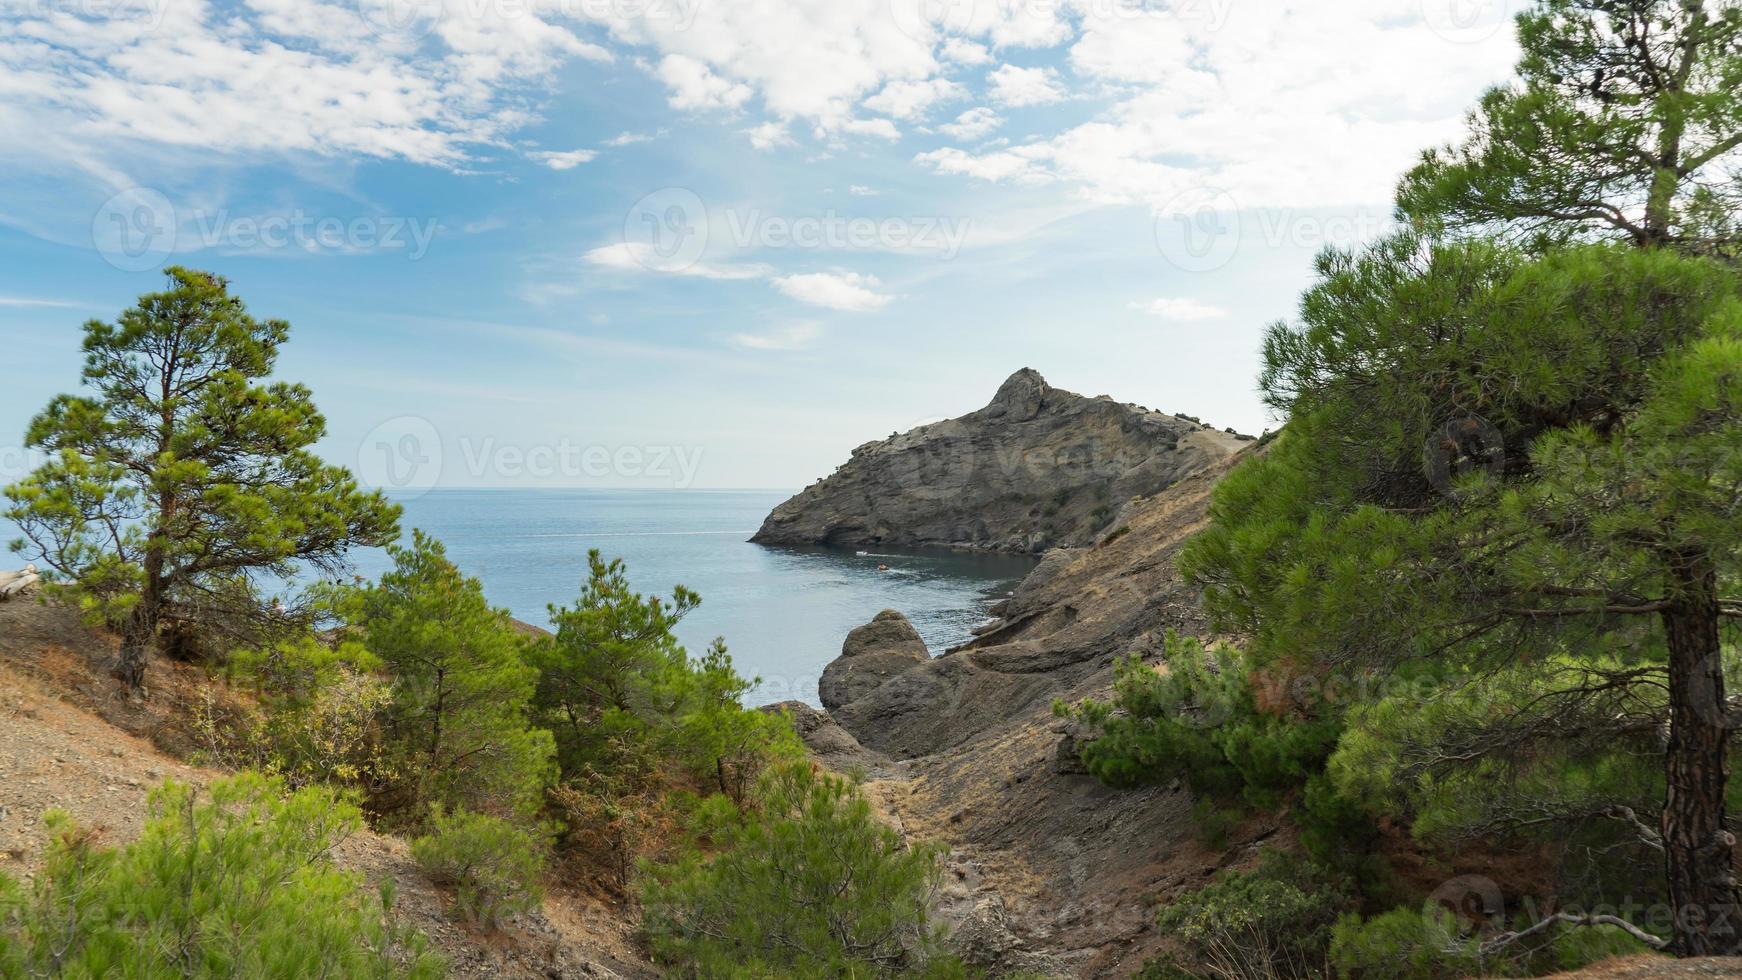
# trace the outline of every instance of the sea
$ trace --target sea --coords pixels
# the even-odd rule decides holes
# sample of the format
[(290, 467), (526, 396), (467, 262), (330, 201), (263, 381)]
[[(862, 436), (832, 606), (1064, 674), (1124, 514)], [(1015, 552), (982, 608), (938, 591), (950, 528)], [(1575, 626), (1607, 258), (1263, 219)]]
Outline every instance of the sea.
[[(973, 628), (987, 620), (989, 605), (1005, 597), (1033, 566), (1033, 559), (961, 552), (770, 547), (747, 542), (766, 514), (790, 494), (780, 490), (437, 489), (401, 499), (405, 537), (418, 528), (443, 541), (450, 558), (466, 573), (479, 579), (488, 600), (526, 622), (548, 626), (550, 605), (574, 603), (583, 587), (589, 548), (623, 561), (635, 590), (668, 596), (679, 583), (699, 593), (702, 603), (676, 628), (681, 641), (697, 655), (717, 636), (724, 639), (740, 674), (761, 679), (745, 699), (751, 706), (792, 699), (816, 705), (820, 670), (839, 654), (845, 635), (886, 607), (900, 610), (912, 621), (934, 655), (971, 638)], [(351, 555), (357, 573), (372, 579), (391, 565), (384, 549), (365, 549)], [(22, 564), (21, 557), (4, 555), (0, 567)], [(0, 527), (0, 541), (12, 538), (11, 528)]]

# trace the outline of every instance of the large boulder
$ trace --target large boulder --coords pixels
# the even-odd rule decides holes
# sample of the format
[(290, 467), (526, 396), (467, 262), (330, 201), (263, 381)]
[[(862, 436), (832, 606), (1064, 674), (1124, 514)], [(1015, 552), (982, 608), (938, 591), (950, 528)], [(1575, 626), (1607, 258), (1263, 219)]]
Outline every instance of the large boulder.
[(839, 772), (858, 771), (868, 776), (883, 776), (891, 772), (891, 762), (887, 757), (867, 749), (828, 714), (800, 701), (787, 701), (764, 706), (759, 710), (774, 714), (786, 713), (796, 733), (814, 759)]
[(1038, 554), (1057, 546), (1082, 547), (1095, 544), (1133, 497), (1151, 495), (1219, 462), (1244, 445), (1241, 437), (1211, 428), (1191, 418), (1050, 387), (1038, 372), (1025, 368), (1008, 377), (988, 405), (963, 417), (937, 422), (860, 446), (837, 471), (774, 508), (752, 540), (764, 544), (795, 545), (947, 547)]
[(886, 609), (877, 614), (871, 621), (851, 631), (844, 642), (841, 654), (825, 668), (819, 681), (819, 697), (826, 709), (833, 711), (873, 691), (892, 677), (929, 660), (930, 655), (922, 637), (903, 614), (893, 609)]

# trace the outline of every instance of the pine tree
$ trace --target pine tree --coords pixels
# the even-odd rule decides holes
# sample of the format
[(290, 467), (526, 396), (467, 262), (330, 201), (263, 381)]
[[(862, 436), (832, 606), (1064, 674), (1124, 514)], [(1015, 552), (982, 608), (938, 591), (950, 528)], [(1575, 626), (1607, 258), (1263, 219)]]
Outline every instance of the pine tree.
[(1401, 184), (1399, 210), (1427, 230), (1499, 234), (1518, 241), (1552, 243), (1597, 238), (1734, 256), (1742, 236), (1734, 218), (1742, 196), (1735, 180), (1742, 143), (1742, 9), (1731, 3), (1700, 0), (1547, 0), (1518, 18), (1521, 59), (1516, 82), (1489, 90), (1471, 118), (1472, 134), (1460, 146), (1431, 150)]
[[(1726, 801), (1728, 740), (1740, 717), (1724, 692), (1724, 669), (1737, 659), (1736, 632), (1721, 626), (1742, 616), (1742, 302), (1732, 268), (1666, 251), (1587, 246), (1529, 261), (1482, 243), (1430, 247), (1405, 236), (1358, 254), (1327, 254), (1296, 326), (1274, 327), (1266, 344), (1265, 391), (1291, 420), (1267, 456), (1240, 468), (1217, 490), (1211, 531), (1192, 543), (1186, 563), (1225, 625), (1252, 631), (1255, 656), (1417, 680), (1446, 691), (1432, 711), (1394, 699), (1356, 709), (1335, 767), (1373, 793), (1388, 792), (1382, 773), (1419, 800), (1461, 786), (1465, 805), (1486, 794), (1497, 805), (1481, 818), (1487, 831), (1612, 820), (1663, 857), (1679, 952), (1690, 955), (1742, 950)], [(1659, 800), (1647, 800), (1628, 760), (1660, 752)]]
[(555, 637), (535, 645), (529, 655), (539, 671), (537, 702), (542, 720), (556, 736), (564, 775), (576, 775), (589, 766), (636, 768), (648, 760), (628, 757), (652, 740), (650, 729), (675, 716), (681, 707), (688, 656), (672, 630), (701, 600), (685, 586), (676, 587), (670, 600), (634, 592), (621, 559), (606, 560), (596, 548), (588, 553), (588, 578), (575, 605), (550, 608)]
[(387, 711), (388, 754), (400, 776), (393, 785), (377, 788), (375, 807), (415, 823), (422, 820), (430, 803), (528, 820), (537, 814), (545, 788), (555, 779), (554, 746), (550, 733), (531, 724), (530, 709), (538, 672), (524, 660), (526, 642), (505, 611), (489, 607), (478, 580), (464, 576), (447, 557), (441, 543), (418, 531), (410, 547), (389, 547), (396, 566), (375, 585), (358, 591), (341, 604), (347, 620), (359, 630), (363, 644), (391, 675), (392, 699)]
[(112, 324), (93, 320), (85, 325), (83, 381), (94, 394), (57, 396), (30, 424), (25, 443), (49, 454), (49, 461), (5, 493), (12, 503), (6, 514), (25, 534), (13, 547), (45, 563), (89, 611), (119, 626), (123, 635), (114, 672), (133, 686), (141, 685), (148, 651), (168, 621), (198, 626), (239, 619), (267, 627), (273, 622), (254, 588), (262, 577), (290, 577), (299, 563), (330, 574), (341, 569), (350, 548), (380, 545), (396, 537), (399, 509), (378, 493), (364, 493), (345, 469), (327, 465), (308, 450), (326, 431), (306, 386), (268, 379), (290, 328), (283, 320), (255, 321), (219, 276), (177, 267), (167, 270), (168, 290), (144, 296)]
[[(1613, 819), (1662, 855), (1679, 953), (1742, 951), (1742, 917), (1727, 810), (1729, 736), (1739, 719), (1725, 692), (1725, 670), (1737, 647), (1723, 625), (1739, 615), (1742, 313), (1733, 269), (1677, 256), (1736, 254), (1737, 152), (1742, 146), (1742, 9), (1695, 0), (1547, 0), (1519, 17), (1519, 79), (1484, 96), (1463, 145), (1428, 152), (1399, 188), (1399, 212), (1440, 245), (1403, 235), (1360, 254), (1327, 254), (1319, 283), (1302, 301), (1301, 326), (1272, 329), (1261, 387), (1290, 423), (1268, 458), (1242, 470), (1217, 493), (1215, 530), (1196, 544), (1188, 561), (1222, 618), (1255, 629), (1258, 655), (1350, 664), (1453, 685), (1458, 691), (1427, 713), (1385, 702), (1358, 708), (1337, 767), (1351, 784), (1377, 769), (1408, 778), (1408, 795), (1446, 805), (1434, 818), (1498, 828)], [(1640, 819), (1642, 785), (1627, 763), (1656, 747), (1662, 762), (1655, 822)], [(1557, 247), (1604, 239), (1636, 250)]]

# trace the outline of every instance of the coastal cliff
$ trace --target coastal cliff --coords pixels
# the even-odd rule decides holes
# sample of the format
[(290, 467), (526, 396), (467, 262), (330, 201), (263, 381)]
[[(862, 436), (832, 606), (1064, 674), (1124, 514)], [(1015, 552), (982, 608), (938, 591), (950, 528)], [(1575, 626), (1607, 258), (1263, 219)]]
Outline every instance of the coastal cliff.
[(881, 811), (914, 840), (943, 840), (953, 849), (942, 911), (962, 955), (996, 975), (1011, 971), (1080, 976), (1129, 975), (1165, 941), (1147, 911), (1157, 899), (1199, 887), (1213, 871), (1252, 860), (1246, 845), (1281, 832), (1284, 821), (1265, 815), (1238, 828), (1228, 848), (1206, 848), (1195, 831), (1192, 796), (1179, 785), (1115, 791), (1082, 771), (1071, 726), (1052, 717), (1051, 702), (1107, 694), (1116, 660), (1130, 653), (1156, 658), (1167, 630), (1210, 639), (1197, 590), (1182, 579), (1174, 561), (1184, 543), (1205, 526), (1211, 490), (1237, 459), (1226, 457), (1163, 491), (1127, 503), (1114, 527), (1088, 547), (1051, 550), (972, 642), (934, 657), (915, 657), (905, 620), (888, 610), (853, 634), (826, 670), (825, 714), (797, 703), (786, 704), (817, 761), (835, 768), (865, 772)]
[(1115, 401), (1106, 396), (1087, 397), (1050, 386), (1037, 371), (1025, 368), (1008, 377), (987, 406), (962, 417), (934, 423), (859, 446), (838, 470), (776, 507), (751, 540), (763, 544), (796, 545), (943, 547), (1037, 554), (1054, 547), (1079, 547), (1093, 543), (1132, 498), (1153, 494), (1224, 460), (1248, 439), (1190, 419)]

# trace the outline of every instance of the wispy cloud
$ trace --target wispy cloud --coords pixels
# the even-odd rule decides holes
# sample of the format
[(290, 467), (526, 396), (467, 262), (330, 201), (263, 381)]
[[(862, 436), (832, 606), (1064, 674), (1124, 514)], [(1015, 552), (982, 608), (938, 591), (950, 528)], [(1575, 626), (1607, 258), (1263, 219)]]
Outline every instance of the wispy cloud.
[(881, 284), (875, 276), (852, 273), (808, 273), (776, 277), (772, 281), (777, 290), (793, 299), (821, 307), (851, 312), (866, 312), (879, 309), (888, 304), (894, 297), (877, 291)]
[(1144, 302), (1131, 302), (1127, 307), (1170, 322), (1193, 323), (1222, 319), (1230, 315), (1228, 310), (1191, 298), (1157, 298)]
[(765, 351), (791, 351), (810, 347), (822, 334), (821, 326), (813, 322), (800, 322), (758, 333), (737, 333), (731, 339), (734, 344), (747, 349)]
[(652, 244), (640, 242), (622, 242), (591, 249), (583, 255), (584, 260), (590, 264), (621, 271), (685, 276), (721, 280), (738, 280), (763, 278), (772, 273), (770, 267), (760, 264), (716, 264), (699, 261), (689, 262), (675, 262), (662, 256)]
[(598, 156), (597, 151), (589, 149), (576, 149), (568, 151), (534, 151), (527, 155), (533, 159), (543, 163), (553, 170), (566, 171), (593, 160)]

